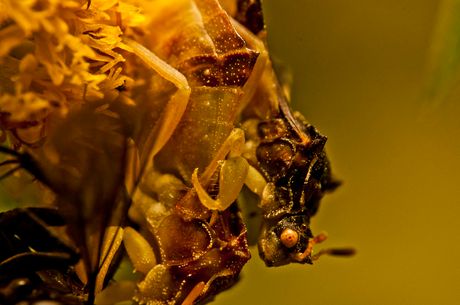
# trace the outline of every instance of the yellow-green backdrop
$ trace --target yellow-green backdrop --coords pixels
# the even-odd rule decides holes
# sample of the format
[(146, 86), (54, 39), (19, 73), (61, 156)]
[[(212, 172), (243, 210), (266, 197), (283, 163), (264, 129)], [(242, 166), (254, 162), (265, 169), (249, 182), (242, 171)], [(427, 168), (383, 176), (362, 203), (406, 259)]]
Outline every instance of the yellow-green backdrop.
[(409, 305), (460, 304), (460, 138), (460, 104), (456, 93), (439, 105), (425, 100), (423, 88), (427, 73), (426, 64), (440, 1), (430, 0), (266, 0), (264, 4), (269, 28), (270, 52), (292, 69), (294, 78), (292, 103), (329, 138), (327, 147), (335, 173), (344, 182), (341, 188), (324, 199), (320, 210), (312, 225), (315, 232), (326, 230), (330, 238), (322, 247), (355, 245), (358, 252), (355, 257), (348, 259), (324, 257), (313, 266), (293, 265), (276, 269), (267, 269), (253, 250), (253, 258), (244, 270), (239, 284), (216, 298), (216, 304), (317, 305)]

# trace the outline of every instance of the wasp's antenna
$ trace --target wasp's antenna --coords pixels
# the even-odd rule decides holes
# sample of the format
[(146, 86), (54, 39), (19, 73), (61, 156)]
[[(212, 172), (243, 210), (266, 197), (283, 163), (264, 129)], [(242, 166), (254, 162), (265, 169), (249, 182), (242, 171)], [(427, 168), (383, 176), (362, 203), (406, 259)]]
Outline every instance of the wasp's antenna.
[(318, 260), (320, 257), (324, 255), (339, 256), (347, 257), (352, 256), (356, 254), (356, 249), (352, 248), (329, 248), (325, 249), (321, 249), (319, 252), (312, 256), (312, 261)]

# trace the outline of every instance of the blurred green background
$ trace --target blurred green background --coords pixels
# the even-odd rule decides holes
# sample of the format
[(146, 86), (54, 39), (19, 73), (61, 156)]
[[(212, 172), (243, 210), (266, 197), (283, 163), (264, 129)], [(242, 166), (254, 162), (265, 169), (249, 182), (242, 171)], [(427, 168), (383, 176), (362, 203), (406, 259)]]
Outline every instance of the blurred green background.
[(291, 69), (294, 77), (292, 100), (295, 108), (299, 110), (329, 138), (327, 146), (335, 174), (345, 182), (342, 187), (324, 199), (321, 208), (312, 225), (313, 232), (328, 231), (329, 239), (318, 247), (355, 246), (358, 252), (352, 259), (324, 257), (313, 266), (295, 265), (273, 269), (266, 268), (258, 257), (257, 251), (253, 251), (253, 258), (243, 271), (241, 282), (216, 298), (216, 304), (318, 305), (397, 304), (460, 304), (460, 147), (460, 114), (459, 91), (449, 93), (448, 98), (436, 103), (425, 95), (431, 72), (428, 66), (435, 28), (439, 21), (441, 1), (429, 0), (291, 0), (287, 1), (265, 0), (265, 13), (269, 29), (270, 52)]

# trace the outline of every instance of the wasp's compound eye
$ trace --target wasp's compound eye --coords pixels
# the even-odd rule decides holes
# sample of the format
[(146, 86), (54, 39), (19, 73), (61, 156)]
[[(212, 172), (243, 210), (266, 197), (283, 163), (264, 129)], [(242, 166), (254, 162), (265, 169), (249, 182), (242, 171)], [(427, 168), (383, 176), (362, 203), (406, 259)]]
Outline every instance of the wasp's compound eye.
[(295, 246), (299, 240), (299, 234), (295, 230), (288, 228), (287, 228), (283, 230), (280, 236), (280, 240), (282, 244), (288, 248), (291, 248)]

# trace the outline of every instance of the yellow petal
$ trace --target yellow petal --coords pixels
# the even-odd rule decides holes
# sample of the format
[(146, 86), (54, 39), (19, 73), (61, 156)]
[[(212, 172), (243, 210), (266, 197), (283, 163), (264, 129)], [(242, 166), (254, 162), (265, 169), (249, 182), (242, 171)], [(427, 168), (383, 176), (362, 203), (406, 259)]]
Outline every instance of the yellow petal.
[(25, 36), (25, 34), (23, 30), (18, 26), (13, 24), (13, 25), (8, 26), (0, 30), (0, 57), (3, 56), (7, 55), (10, 51), (11, 49), (18, 45), (24, 40)]

